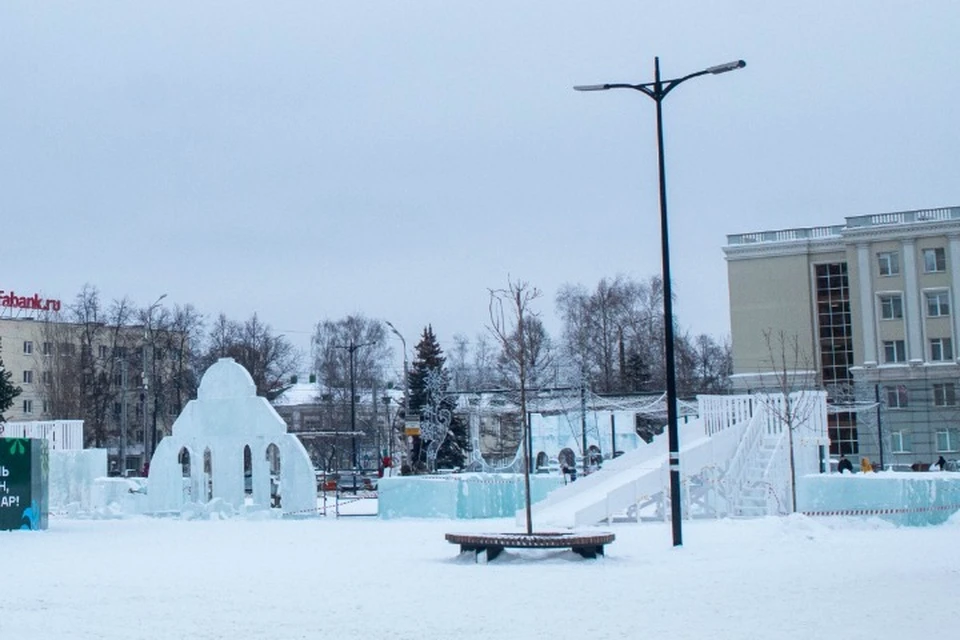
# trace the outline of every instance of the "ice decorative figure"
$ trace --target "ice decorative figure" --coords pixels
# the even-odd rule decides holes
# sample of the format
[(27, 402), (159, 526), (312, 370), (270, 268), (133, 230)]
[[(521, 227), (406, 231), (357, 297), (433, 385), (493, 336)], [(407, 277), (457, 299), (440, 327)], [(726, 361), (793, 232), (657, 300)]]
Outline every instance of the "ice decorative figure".
[(188, 503), (208, 503), (215, 500), (236, 510), (252, 505), (259, 508), (278, 507), (285, 513), (310, 514), (316, 511), (316, 481), (312, 464), (306, 451), (296, 436), (287, 433), (285, 424), (266, 399), (257, 396), (254, 383), (246, 369), (231, 358), (221, 358), (204, 373), (198, 392), (198, 398), (189, 402), (174, 423), (171, 436), (161, 439), (150, 462), (148, 492), (148, 510), (155, 513), (178, 512)]
[(421, 437), (426, 446), (428, 468), (434, 469), (439, 448), (447, 437), (452, 419), (452, 412), (444, 396), (445, 383), (441, 369), (433, 369), (428, 371), (425, 377), (425, 388), (426, 401), (421, 409)]

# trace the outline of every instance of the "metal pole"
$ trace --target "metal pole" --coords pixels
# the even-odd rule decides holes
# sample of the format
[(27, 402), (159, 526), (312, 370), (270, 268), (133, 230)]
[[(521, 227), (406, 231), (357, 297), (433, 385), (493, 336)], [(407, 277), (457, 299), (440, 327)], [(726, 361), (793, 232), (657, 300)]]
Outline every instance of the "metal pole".
[(877, 414), (878, 446), (879, 444), (879, 456), (880, 470), (884, 469), (884, 458), (883, 439), (881, 419), (880, 388), (880, 384), (875, 384), (875, 398), (877, 406), (876, 410)]
[(655, 71), (654, 98), (656, 106), (656, 118), (658, 154), (660, 212), (662, 263), (662, 275), (664, 291), (664, 325), (668, 434), (673, 546), (682, 546), (681, 495), (677, 401), (671, 280), (670, 269), (666, 186), (662, 115), (663, 87), (660, 74), (659, 57), (655, 57)]
[(354, 367), (354, 354), (357, 347), (352, 341), (349, 347), (350, 382), (351, 394), (351, 421), (352, 443), (352, 465), (353, 469), (357, 469), (357, 451), (356, 428), (356, 397)]
[(613, 460), (616, 456), (617, 447), (616, 446), (616, 435), (615, 418), (615, 414), (611, 411), (610, 419), (611, 433), (611, 450), (610, 459)]
[(576, 91), (604, 91), (612, 89), (630, 89), (640, 91), (656, 102), (656, 113), (661, 221), (662, 260), (664, 295), (664, 326), (666, 368), (668, 429), (671, 502), (674, 547), (682, 545), (680, 499), (679, 447), (673, 325), (672, 298), (669, 257), (668, 225), (662, 117), (662, 101), (671, 90), (687, 80), (709, 74), (716, 75), (743, 68), (746, 63), (740, 60), (710, 67), (664, 83), (660, 78), (659, 57), (655, 57), (655, 79), (654, 83), (634, 84), (614, 83), (573, 86)]
[(534, 466), (533, 448), (532, 429), (532, 413), (528, 410), (526, 418), (526, 427), (528, 442), (528, 449), (529, 453), (528, 458), (528, 470), (531, 474), (535, 471)]
[(583, 473), (586, 477), (588, 469), (588, 456), (586, 428), (586, 403), (585, 382), (581, 377), (581, 386), (580, 390), (581, 398), (581, 419), (582, 441)]

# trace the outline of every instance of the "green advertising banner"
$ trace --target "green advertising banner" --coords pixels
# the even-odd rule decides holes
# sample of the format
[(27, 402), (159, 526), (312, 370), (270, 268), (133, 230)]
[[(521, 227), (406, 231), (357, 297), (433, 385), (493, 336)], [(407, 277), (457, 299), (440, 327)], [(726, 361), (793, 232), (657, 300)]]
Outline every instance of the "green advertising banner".
[(1, 438), (0, 443), (0, 530), (38, 530), (47, 528), (48, 506), (48, 443), (41, 439), (11, 438)]

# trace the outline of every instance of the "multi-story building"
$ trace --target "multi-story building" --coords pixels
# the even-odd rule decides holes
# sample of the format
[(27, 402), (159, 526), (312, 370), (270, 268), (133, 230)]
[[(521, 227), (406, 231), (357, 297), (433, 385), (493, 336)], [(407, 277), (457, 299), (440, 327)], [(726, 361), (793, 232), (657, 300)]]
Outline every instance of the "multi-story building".
[[(932, 462), (939, 457), (960, 458), (960, 407), (957, 394), (960, 372), (955, 346), (960, 335), (960, 316), (954, 307), (960, 298), (960, 207), (943, 208), (846, 217), (846, 224), (729, 235), (725, 248), (728, 270), (735, 384), (742, 390), (763, 385), (773, 371), (813, 369), (818, 384), (829, 390), (832, 406), (829, 417), (830, 453), (883, 458), (886, 465)], [(799, 347), (792, 352), (783, 343)]]
[(150, 330), (142, 325), (107, 326), (101, 323), (78, 324), (64, 321), (56, 314), (43, 309), (33, 317), (23, 311), (38, 311), (34, 308), (2, 304), (6, 313), (0, 319), (0, 355), (13, 383), (22, 391), (3, 417), (10, 421), (84, 420), (85, 446), (107, 448), (112, 472), (139, 472), (151, 453), (154, 443), (167, 434), (181, 408), (194, 394), (196, 388), (188, 388), (193, 375), (185, 375), (183, 354), (174, 352), (170, 345), (183, 342), (171, 339), (171, 332)]

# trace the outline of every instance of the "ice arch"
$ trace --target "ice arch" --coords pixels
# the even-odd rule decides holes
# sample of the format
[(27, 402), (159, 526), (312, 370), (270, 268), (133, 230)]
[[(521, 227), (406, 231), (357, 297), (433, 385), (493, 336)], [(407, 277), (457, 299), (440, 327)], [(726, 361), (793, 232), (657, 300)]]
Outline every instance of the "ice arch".
[[(174, 423), (171, 436), (161, 439), (151, 460), (149, 473), (148, 500), (150, 512), (179, 512), (192, 493), (193, 499), (219, 498), (239, 510), (245, 502), (244, 450), (249, 446), (251, 469), (249, 480), (253, 504), (264, 507), (271, 506), (271, 492), (282, 491), (282, 508), (285, 513), (310, 513), (316, 510), (316, 482), (311, 460), (298, 438), (287, 433), (285, 424), (265, 398), (256, 396), (255, 385), (247, 370), (231, 358), (221, 358), (204, 373), (196, 399), (189, 402)], [(282, 463), (272, 478), (268, 451), (274, 446)], [(184, 478), (181, 451), (189, 452), (189, 478)], [(209, 449), (210, 466), (200, 463)]]

